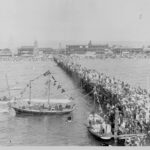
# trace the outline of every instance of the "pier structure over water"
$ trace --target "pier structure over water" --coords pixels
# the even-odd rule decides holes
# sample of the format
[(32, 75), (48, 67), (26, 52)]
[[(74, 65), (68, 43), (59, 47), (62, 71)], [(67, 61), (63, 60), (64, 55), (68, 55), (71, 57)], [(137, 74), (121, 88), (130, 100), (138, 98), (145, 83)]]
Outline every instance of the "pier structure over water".
[(118, 128), (124, 128), (124, 130), (122, 130), (123, 134), (132, 134), (147, 133), (150, 129), (150, 95), (147, 91), (146, 89), (143, 89), (139, 87), (135, 88), (124, 82), (116, 79), (115, 78), (111, 78), (103, 73), (100, 73), (93, 69), (87, 69), (86, 67), (82, 67), (81, 65), (74, 62), (72, 57), (63, 55), (59, 55), (54, 57), (54, 61), (65, 71), (77, 81), (87, 93), (90, 93), (90, 96), (94, 97), (94, 95), (96, 95), (96, 99), (102, 108), (104, 115), (107, 119), (108, 115), (113, 124), (115, 119), (113, 119), (114, 116), (113, 111), (117, 108), (119, 109), (120, 113), (118, 119), (119, 124)]

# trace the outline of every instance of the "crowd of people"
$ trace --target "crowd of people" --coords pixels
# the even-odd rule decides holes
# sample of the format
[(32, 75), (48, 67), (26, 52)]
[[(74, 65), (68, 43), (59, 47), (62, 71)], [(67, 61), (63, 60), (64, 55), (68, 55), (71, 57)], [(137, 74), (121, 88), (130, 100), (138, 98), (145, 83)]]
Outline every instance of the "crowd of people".
[(127, 83), (124, 82), (115, 78), (111, 78), (105, 74), (104, 73), (100, 73), (93, 69), (88, 69), (85, 67), (83, 67), (75, 62), (73, 57), (61, 55), (54, 57), (54, 61), (67, 72), (71, 75), (72, 75), (79, 79), (80, 82), (83, 88), (88, 92), (92, 90), (98, 102), (102, 107), (105, 112), (106, 112), (107, 116), (111, 121), (112, 125), (112, 128), (116, 120), (114, 119), (116, 107), (118, 109), (119, 113), (118, 118), (117, 116), (118, 127), (123, 134), (135, 134), (148, 132), (149, 128), (150, 118), (150, 95), (147, 90), (140, 87), (137, 88), (133, 87)]

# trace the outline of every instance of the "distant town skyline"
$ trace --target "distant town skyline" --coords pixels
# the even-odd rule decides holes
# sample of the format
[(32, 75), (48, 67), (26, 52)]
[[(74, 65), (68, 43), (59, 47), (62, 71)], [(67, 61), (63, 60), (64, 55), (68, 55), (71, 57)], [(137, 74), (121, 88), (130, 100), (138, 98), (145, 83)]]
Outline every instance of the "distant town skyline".
[[(146, 42), (134, 41), (97, 41), (91, 40), (92, 42), (92, 44), (99, 44), (103, 45), (104, 44), (108, 44), (110, 46), (117, 45), (115, 46), (131, 47), (140, 48), (144, 46), (145, 47), (149, 46), (150, 44), (150, 42)], [(88, 41), (60, 41), (62, 42), (58, 41), (49, 41), (48, 43), (44, 42), (46, 43), (41, 43), (40, 41), (36, 41), (38, 42), (38, 47), (41, 48), (47, 47), (48, 48), (58, 49), (62, 48), (62, 49), (66, 48), (66, 45), (79, 45), (81, 44), (86, 45), (90, 42)], [(5, 47), (0, 46), (0, 49), (4, 49), (7, 48), (12, 49), (10, 50), (14, 53), (16, 53), (18, 49), (19, 48), (23, 46), (33, 46), (34, 42), (35, 41), (31, 41), (29, 42), (25, 42), (27, 43), (21, 42), (17, 44), (19, 45), (12, 47), (8, 45), (4, 46)], [(61, 48), (60, 46), (61, 44)]]
[(0, 33), (0, 48), (16, 48), (22, 45), (31, 45), (33, 41), (37, 40), (41, 46), (51, 47), (58, 48), (60, 42), (63, 47), (67, 43), (87, 42), (90, 40), (95, 41), (102, 41), (106, 42), (113, 41), (133, 41), (146, 42), (150, 43), (150, 10), (149, 8), (150, 4), (149, 0), (94, 0), (0, 0), (0, 18), (1, 22)]

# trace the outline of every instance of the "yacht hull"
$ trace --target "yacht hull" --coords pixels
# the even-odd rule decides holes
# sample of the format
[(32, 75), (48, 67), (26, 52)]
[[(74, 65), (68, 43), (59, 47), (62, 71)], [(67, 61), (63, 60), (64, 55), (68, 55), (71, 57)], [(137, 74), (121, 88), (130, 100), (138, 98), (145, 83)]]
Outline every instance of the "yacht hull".
[(55, 110), (50, 111), (52, 110), (37, 110), (27, 109), (23, 109), (15, 107), (12, 108), (15, 110), (16, 114), (21, 114), (36, 115), (47, 115), (58, 114), (59, 115), (71, 113), (74, 109), (74, 108), (67, 110), (61, 110), (63, 111)]

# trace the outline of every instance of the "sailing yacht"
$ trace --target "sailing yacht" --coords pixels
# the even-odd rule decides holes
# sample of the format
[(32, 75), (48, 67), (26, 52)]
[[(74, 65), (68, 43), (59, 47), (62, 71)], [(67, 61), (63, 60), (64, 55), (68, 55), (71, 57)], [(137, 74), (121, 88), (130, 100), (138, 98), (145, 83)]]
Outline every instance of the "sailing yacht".
[(31, 82), (35, 80), (40, 78), (38, 77), (34, 78), (36, 79), (30, 80), (30, 81), (28, 85), (29, 89), (29, 99), (21, 99), (12, 103), (11, 106), (14, 110), (15, 110), (16, 114), (24, 114), (39, 115), (43, 115), (60, 114), (64, 114), (72, 112), (75, 108), (75, 105), (71, 99), (51, 99), (50, 96), (50, 84), (51, 80), (50, 79), (51, 75), (50, 71), (48, 71), (42, 75), (46, 76), (49, 75), (48, 84), (48, 98), (47, 100), (43, 99), (31, 99)]

